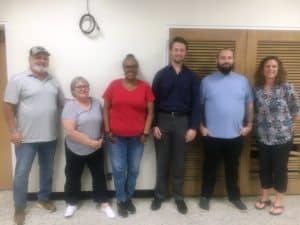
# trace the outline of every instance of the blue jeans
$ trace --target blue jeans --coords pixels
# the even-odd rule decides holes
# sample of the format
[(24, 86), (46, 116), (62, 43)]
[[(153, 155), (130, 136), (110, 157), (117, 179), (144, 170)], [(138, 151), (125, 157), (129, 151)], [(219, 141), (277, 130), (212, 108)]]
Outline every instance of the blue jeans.
[(116, 197), (118, 202), (125, 201), (132, 198), (135, 190), (136, 182), (139, 173), (139, 169), (141, 158), (142, 158), (144, 145), (140, 143), (140, 137), (125, 137), (115, 136), (116, 143), (108, 142), (109, 154), (112, 166), (112, 173), (114, 180), (115, 187), (116, 193)]
[(40, 182), (40, 189), (38, 193), (38, 200), (48, 200), (50, 194), (52, 189), (52, 182), (53, 168), (54, 158), (56, 147), (56, 140), (48, 142), (24, 143), (19, 145), (15, 147), (16, 163), (14, 179), (14, 200), (15, 208), (26, 208), (26, 198), (28, 187), (28, 179), (29, 175), (36, 153), (38, 154), (39, 165), (40, 171), (39, 170)]

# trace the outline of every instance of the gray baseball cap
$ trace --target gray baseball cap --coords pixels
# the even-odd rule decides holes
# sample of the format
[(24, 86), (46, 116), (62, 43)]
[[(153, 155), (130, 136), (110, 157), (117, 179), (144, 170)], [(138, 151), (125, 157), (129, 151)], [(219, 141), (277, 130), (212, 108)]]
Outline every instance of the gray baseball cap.
[(30, 51), (30, 56), (34, 56), (38, 54), (45, 54), (49, 56), (50, 56), (50, 54), (44, 47), (40, 46), (35, 46), (31, 48)]

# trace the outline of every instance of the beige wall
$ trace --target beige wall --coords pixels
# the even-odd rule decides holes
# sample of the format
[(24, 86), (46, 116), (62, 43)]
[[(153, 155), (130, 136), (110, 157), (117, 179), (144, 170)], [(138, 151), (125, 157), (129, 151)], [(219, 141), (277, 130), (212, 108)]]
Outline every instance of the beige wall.
[[(92, 95), (99, 97), (110, 80), (121, 76), (121, 61), (125, 54), (131, 52), (135, 54), (140, 61), (141, 69), (144, 78), (151, 82), (156, 71), (166, 63), (167, 54), (166, 45), (168, 38), (168, 27), (175, 27), (235, 28), (276, 29), (300, 29), (300, 0), (254, 0), (250, 1), (236, 0), (219, 1), (215, 0), (150, 0), (146, 1), (136, 0), (96, 0), (90, 1), (91, 11), (99, 22), (101, 29), (101, 34), (98, 39), (93, 40), (86, 37), (81, 33), (78, 27), (79, 18), (85, 11), (85, 1), (79, 0), (29, 0), (25, 1), (19, 0), (0, 0), (0, 22), (5, 23), (7, 37), (8, 77), (27, 68), (28, 49), (34, 45), (44, 45), (51, 51), (51, 69), (61, 83), (68, 97), (70, 97), (69, 86), (70, 80), (77, 75), (86, 76), (92, 85)], [(154, 187), (155, 177), (155, 158), (153, 144), (150, 140), (146, 146), (137, 187), (139, 189), (148, 189)], [(62, 191), (64, 182), (64, 158), (63, 149), (60, 145), (56, 156), (55, 179), (54, 191)], [(37, 169), (35, 165), (30, 180), (30, 191), (36, 191), (38, 186)], [(85, 177), (83, 182), (85, 189), (90, 189), (89, 178)]]

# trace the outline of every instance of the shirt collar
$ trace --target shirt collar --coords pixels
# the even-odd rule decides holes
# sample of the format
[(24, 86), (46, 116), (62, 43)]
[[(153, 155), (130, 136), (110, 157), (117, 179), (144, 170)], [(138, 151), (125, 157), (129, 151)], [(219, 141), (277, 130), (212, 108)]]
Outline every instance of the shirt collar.
[(229, 75), (233, 75), (234, 72), (232, 71), (230, 71), (230, 73), (226, 75), (221, 72), (218, 70), (217, 69), (216, 73), (221, 76), (226, 77), (231, 76)]
[[(28, 77), (29, 76), (36, 78), (36, 77), (32, 71), (33, 70), (29, 69), (26, 71)], [(44, 80), (45, 81), (52, 79), (52, 75), (48, 73), (47, 74), (47, 75)]]
[[(171, 63), (166, 67), (170, 70), (175, 71), (175, 70)], [(187, 65), (186, 67), (184, 63), (182, 66), (181, 73), (187, 70)]]

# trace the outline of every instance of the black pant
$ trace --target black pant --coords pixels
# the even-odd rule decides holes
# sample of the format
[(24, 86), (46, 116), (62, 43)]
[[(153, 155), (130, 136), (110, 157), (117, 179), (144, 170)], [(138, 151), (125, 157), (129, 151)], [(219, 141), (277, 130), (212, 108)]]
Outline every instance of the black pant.
[(264, 189), (268, 189), (273, 187), (276, 191), (282, 193), (286, 192), (287, 186), (287, 168), (289, 152), (291, 148), (291, 142), (283, 144), (277, 145), (265, 145), (261, 143), (258, 143), (258, 147), (260, 163), (260, 175), (261, 187)]
[(158, 126), (162, 132), (162, 136), (160, 140), (155, 139), (155, 143), (157, 166), (156, 178), (155, 197), (163, 200), (165, 197), (167, 192), (168, 182), (169, 163), (172, 162), (171, 168), (173, 196), (177, 200), (183, 199), (184, 170), (185, 154), (187, 146), (185, 140), (185, 136), (188, 126), (188, 116), (174, 116), (162, 113), (160, 113), (158, 117)]
[(93, 153), (89, 155), (83, 156), (78, 155), (74, 153), (68, 148), (65, 143), (66, 153), (66, 164), (65, 171), (66, 179), (65, 188), (66, 202), (72, 205), (77, 204), (80, 199), (81, 185), (81, 176), (86, 163), (92, 175), (93, 197), (95, 202), (107, 202), (108, 198), (107, 193), (106, 181), (104, 171), (104, 152), (102, 148)]
[(240, 198), (240, 191), (238, 185), (238, 176), (239, 160), (242, 149), (242, 137), (235, 138), (231, 139), (226, 139), (209, 137), (205, 137), (204, 142), (204, 149), (205, 157), (202, 174), (202, 191), (201, 195), (204, 197), (211, 198), (213, 193), (216, 180), (216, 173), (221, 160), (222, 158), (224, 161), (226, 186), (228, 194), (229, 200), (236, 200)]

